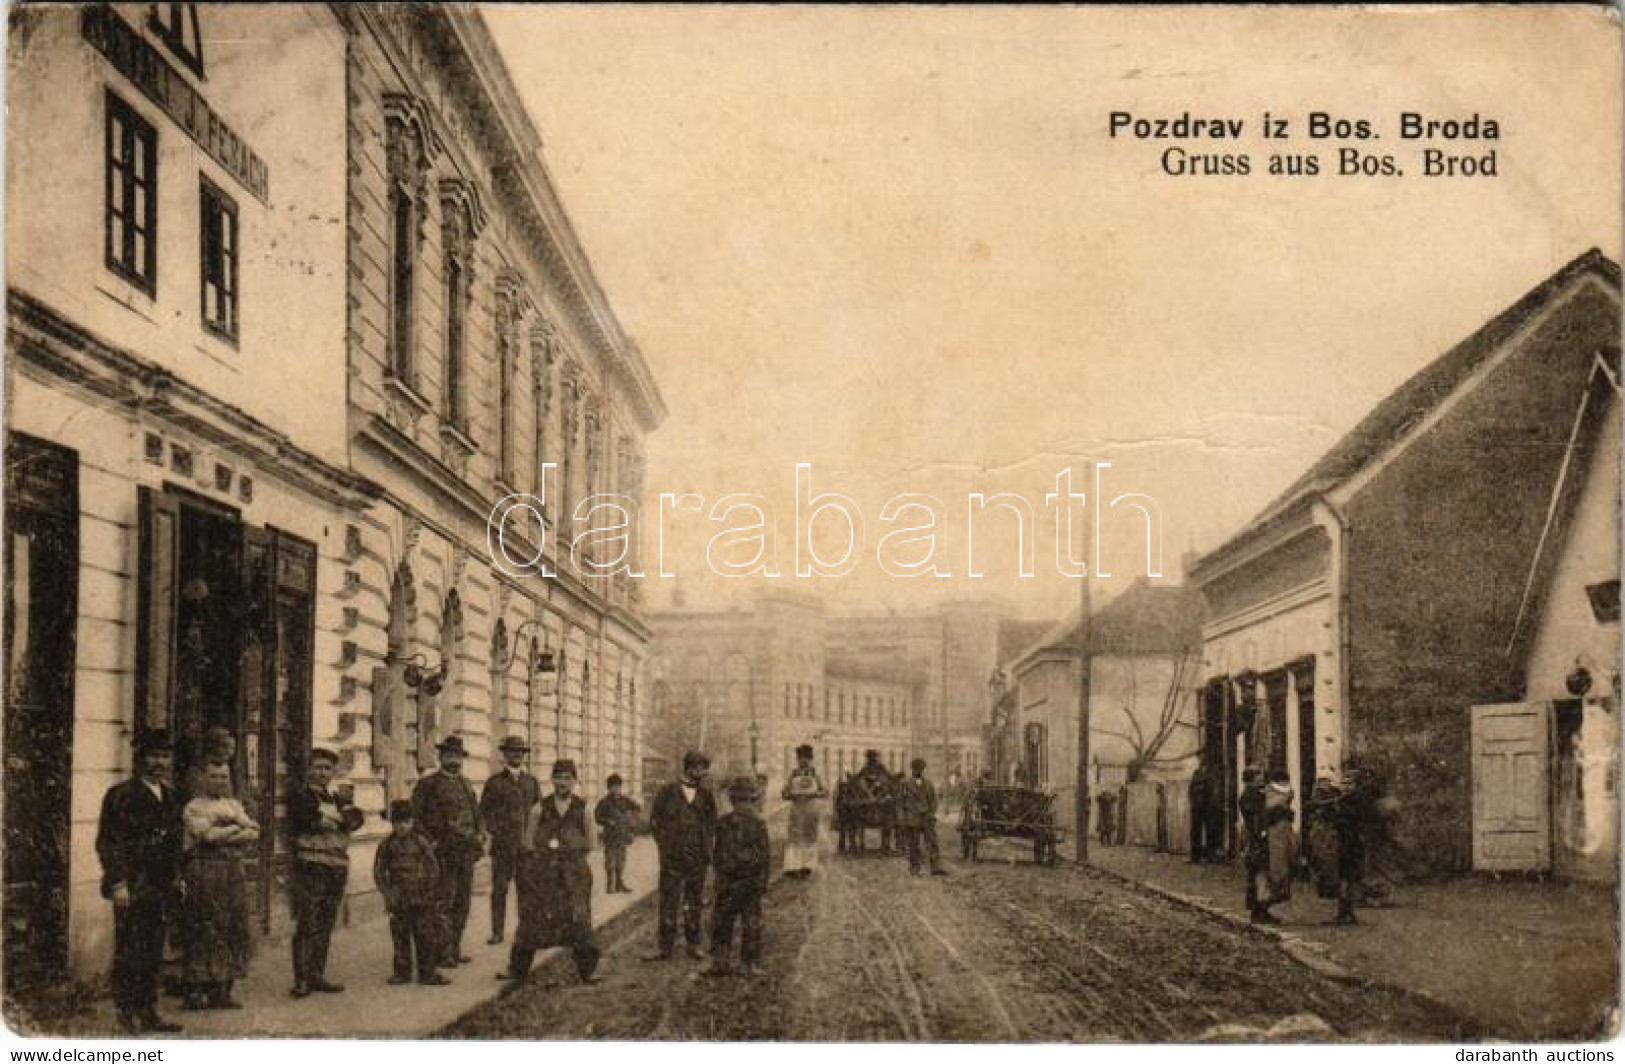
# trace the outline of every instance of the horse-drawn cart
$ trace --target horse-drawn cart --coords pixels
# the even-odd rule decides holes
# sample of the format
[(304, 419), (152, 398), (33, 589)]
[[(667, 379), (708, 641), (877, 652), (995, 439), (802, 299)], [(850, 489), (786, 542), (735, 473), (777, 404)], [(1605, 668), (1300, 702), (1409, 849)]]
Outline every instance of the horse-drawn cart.
[(968, 790), (962, 806), (959, 827), (962, 856), (965, 860), (976, 860), (979, 841), (990, 837), (1031, 840), (1036, 863), (1054, 868), (1059, 862), (1058, 847), (1067, 832), (1057, 824), (1054, 808), (1054, 795), (1022, 787), (979, 784)]

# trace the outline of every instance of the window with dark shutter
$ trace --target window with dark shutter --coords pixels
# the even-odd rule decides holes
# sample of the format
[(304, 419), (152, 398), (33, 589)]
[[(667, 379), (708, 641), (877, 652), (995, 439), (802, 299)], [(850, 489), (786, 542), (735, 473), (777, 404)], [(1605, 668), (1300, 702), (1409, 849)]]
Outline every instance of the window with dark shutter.
[(108, 268), (152, 296), (156, 293), (156, 192), (157, 177), (155, 128), (112, 92), (106, 95), (105, 257)]
[(239, 336), (238, 278), (239, 274), (239, 234), (237, 206), (233, 200), (206, 178), (200, 177), (201, 286), (202, 320), (208, 331), (235, 344)]

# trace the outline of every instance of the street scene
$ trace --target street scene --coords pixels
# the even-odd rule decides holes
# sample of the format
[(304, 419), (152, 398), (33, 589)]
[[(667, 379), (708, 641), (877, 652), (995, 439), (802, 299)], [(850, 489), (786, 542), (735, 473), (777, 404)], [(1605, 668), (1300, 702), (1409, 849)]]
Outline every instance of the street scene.
[(7, 52), (3, 833), (0, 994), (6, 1038), (1109, 1044), (1606, 1042), (1620, 1027), (1621, 112), (1618, 25), (1595, 9), (1152, 9), (86, 2), (11, 6)]

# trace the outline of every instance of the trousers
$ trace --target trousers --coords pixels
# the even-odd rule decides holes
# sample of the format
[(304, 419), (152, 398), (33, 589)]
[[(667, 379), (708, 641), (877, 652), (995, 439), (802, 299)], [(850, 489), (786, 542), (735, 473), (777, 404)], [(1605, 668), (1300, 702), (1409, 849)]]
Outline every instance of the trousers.
[(115, 908), (114, 925), (114, 956), (111, 976), (113, 996), (119, 1013), (138, 1014), (155, 1009), (158, 998), (158, 980), (163, 961), (165, 934), (165, 905), (161, 896), (133, 892), (129, 904), (121, 911)]
[(492, 881), (491, 892), (491, 929), (494, 936), (501, 937), (505, 932), (507, 901), (510, 886), (514, 883), (517, 873), (518, 858), (516, 853), (498, 850), (493, 848), (491, 854)]
[(670, 952), (675, 944), (679, 914), (681, 912), (685, 941), (692, 946), (698, 946), (701, 938), (701, 918), (704, 902), (703, 893), (707, 867), (702, 865), (695, 869), (673, 869), (662, 866), (659, 876), (659, 898), (658, 941), (661, 952)]
[(473, 877), (475, 861), (449, 854), (441, 863), (436, 895), (440, 923), (438, 943), (443, 955), (439, 959), (442, 967), (450, 967), (462, 953), (462, 939), (468, 920), (471, 907)]
[(613, 889), (624, 885), (624, 876), (627, 848), (624, 844), (604, 843), (604, 865), (607, 888)]
[(905, 834), (911, 872), (917, 872), (921, 870), (923, 858), (933, 872), (940, 870), (940, 856), (936, 834), (936, 824), (934, 819), (928, 819), (923, 824), (902, 828)]
[(304, 984), (324, 977), (330, 941), (344, 893), (347, 876), (347, 869), (295, 859), (290, 882), (290, 891), (296, 925), (292, 945), (295, 983)]
[(752, 881), (744, 883), (719, 883), (712, 917), (711, 940), (713, 957), (720, 960), (722, 955), (731, 945), (736, 920), (741, 924), (741, 961), (746, 964), (756, 964), (762, 956), (763, 920), (762, 903), (763, 891), (759, 882)]
[(412, 978), (414, 974), (414, 959), (417, 978), (421, 979), (434, 973), (437, 959), (435, 936), (436, 916), (433, 905), (427, 901), (404, 906), (389, 912), (389, 927), (393, 949), (393, 972), (397, 977)]

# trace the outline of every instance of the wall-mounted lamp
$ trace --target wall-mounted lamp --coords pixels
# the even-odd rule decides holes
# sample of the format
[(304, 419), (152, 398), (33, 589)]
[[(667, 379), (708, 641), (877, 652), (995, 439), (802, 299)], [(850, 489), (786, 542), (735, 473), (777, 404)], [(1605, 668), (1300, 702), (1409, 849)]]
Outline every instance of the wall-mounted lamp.
[(447, 675), (444, 662), (429, 670), (424, 656), (421, 652), (414, 654), (406, 660), (403, 677), (404, 683), (413, 690), (432, 697), (442, 689)]
[[(562, 670), (564, 657), (562, 648), (556, 653), (544, 644), (547, 638), (546, 628), (542, 628), (543, 646), (539, 649), (533, 648), (529, 664), (530, 671), (535, 675), (540, 675), (556, 673)], [(494, 665), (497, 672), (506, 673), (519, 656), (519, 649), (523, 641), (523, 635), (527, 628), (541, 627), (537, 620), (526, 620), (518, 628), (509, 642), (506, 659)]]

